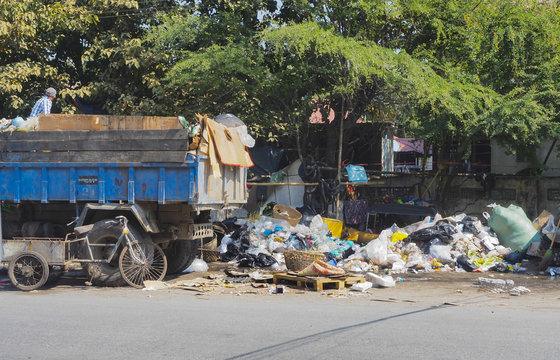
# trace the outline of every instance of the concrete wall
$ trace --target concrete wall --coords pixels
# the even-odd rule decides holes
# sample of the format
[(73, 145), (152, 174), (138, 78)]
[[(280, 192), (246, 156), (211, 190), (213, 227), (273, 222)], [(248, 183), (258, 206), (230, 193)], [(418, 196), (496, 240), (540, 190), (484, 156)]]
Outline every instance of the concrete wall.
[[(514, 176), (499, 176), (495, 177), (495, 185), (489, 192), (485, 191), (480, 182), (476, 181), (473, 177), (459, 176), (454, 180), (446, 202), (442, 207), (447, 215), (462, 213), (472, 214), (480, 217), (483, 212), (491, 212), (487, 205), (494, 203), (504, 206), (515, 204), (523, 208), (530, 219), (534, 218), (543, 210), (547, 210), (553, 213), (557, 213), (560, 202), (560, 177), (554, 177), (543, 178)], [(371, 193), (374, 189), (378, 195), (386, 193), (397, 195), (406, 193), (407, 186), (411, 187), (421, 180), (416, 176), (410, 175), (386, 180), (384, 186), (367, 190)], [(434, 189), (438, 181), (436, 180), (430, 189), (430, 196), (435, 197)], [(429, 184), (431, 177), (424, 179), (424, 184)]]
[[(497, 140), (491, 140), (491, 172), (495, 174), (515, 174), (519, 171), (528, 167), (530, 164), (522, 159), (518, 159), (517, 155), (508, 155), (505, 148), (498, 144)], [(543, 176), (560, 176), (560, 153), (557, 146), (555, 146), (546, 164), (550, 168), (542, 173)], [(540, 146), (537, 155), (539, 161), (543, 162), (552, 144), (552, 140), (548, 141), (544, 141)]]

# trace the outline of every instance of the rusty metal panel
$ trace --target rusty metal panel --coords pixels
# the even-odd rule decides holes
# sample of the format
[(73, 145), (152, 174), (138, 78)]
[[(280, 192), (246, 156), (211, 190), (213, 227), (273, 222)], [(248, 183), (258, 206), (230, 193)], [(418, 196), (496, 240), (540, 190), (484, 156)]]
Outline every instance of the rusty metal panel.
[(33, 251), (42, 255), (49, 265), (63, 265), (65, 260), (65, 249), (66, 243), (64, 239), (52, 238), (17, 238), (13, 239), (3, 239), (2, 244), (2, 261), (10, 261), (12, 257), (23, 251)]

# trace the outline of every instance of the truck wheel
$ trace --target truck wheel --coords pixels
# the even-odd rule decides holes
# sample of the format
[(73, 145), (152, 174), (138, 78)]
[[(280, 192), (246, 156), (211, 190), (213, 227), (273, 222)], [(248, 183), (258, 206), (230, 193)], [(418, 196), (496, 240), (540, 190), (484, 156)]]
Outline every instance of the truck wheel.
[(188, 268), (195, 259), (200, 241), (198, 240), (182, 240), (171, 242), (169, 246), (164, 250), (164, 252), (167, 258), (167, 274), (174, 274), (179, 273)]
[[(108, 259), (113, 249), (112, 244), (116, 243), (121, 235), (122, 229), (118, 221), (108, 219), (96, 222), (87, 235), (90, 244), (108, 244), (109, 246), (102, 247), (98, 246), (92, 246), (91, 251), (95, 260)], [(119, 268), (119, 255), (123, 245), (114, 254), (110, 263), (84, 263), (86, 271), (91, 280), (92, 284), (103, 286), (125, 286), (126, 284)], [(146, 237), (142, 236), (142, 233), (129, 223), (128, 226), (132, 236), (139, 241), (146, 241)], [(84, 248), (86, 256), (82, 257), (88, 259), (89, 255)]]
[(9, 278), (14, 286), (21, 290), (28, 291), (34, 290), (39, 288), (45, 284), (49, 276), (49, 267), (44, 257), (39, 253), (32, 251), (23, 251), (18, 254), (10, 261), (8, 270)]

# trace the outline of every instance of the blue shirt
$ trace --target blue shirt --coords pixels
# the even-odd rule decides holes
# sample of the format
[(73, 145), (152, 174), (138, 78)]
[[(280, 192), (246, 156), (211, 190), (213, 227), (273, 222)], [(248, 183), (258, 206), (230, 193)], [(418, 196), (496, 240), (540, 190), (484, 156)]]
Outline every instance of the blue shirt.
[(48, 96), (45, 95), (36, 102), (31, 112), (30, 117), (38, 117), (40, 113), (41, 114), (50, 114), (52, 105), (52, 100), (50, 100)]

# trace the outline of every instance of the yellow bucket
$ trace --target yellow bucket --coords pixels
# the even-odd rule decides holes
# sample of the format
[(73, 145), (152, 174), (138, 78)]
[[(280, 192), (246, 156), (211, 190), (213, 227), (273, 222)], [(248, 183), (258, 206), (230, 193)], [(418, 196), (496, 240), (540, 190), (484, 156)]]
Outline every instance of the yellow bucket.
[(327, 224), (330, 232), (331, 232), (333, 237), (335, 237), (340, 238), (343, 228), (343, 221), (335, 219), (325, 218), (323, 218), (323, 222)]

